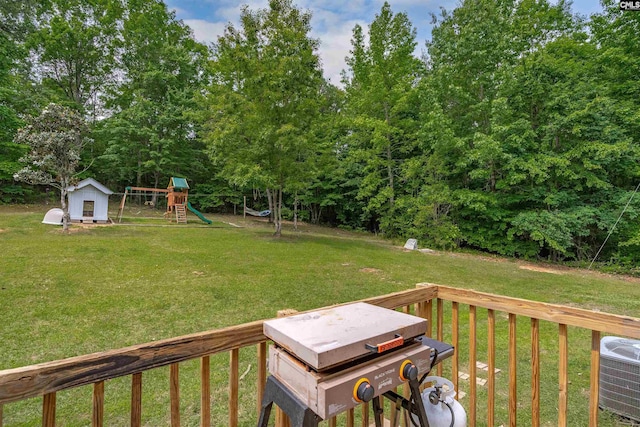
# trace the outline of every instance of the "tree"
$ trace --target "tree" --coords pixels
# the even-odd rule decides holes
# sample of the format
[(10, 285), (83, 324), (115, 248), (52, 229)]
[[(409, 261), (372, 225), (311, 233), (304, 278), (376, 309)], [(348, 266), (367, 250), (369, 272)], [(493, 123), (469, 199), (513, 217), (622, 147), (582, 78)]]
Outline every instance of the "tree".
[(363, 164), (365, 174), (359, 194), (359, 198), (367, 200), (367, 209), (372, 216), (381, 218), (383, 229), (390, 234), (398, 233), (394, 222), (396, 197), (402, 193), (397, 182), (402, 172), (404, 161), (415, 152), (417, 124), (415, 88), (424, 68), (422, 62), (412, 55), (416, 46), (416, 32), (405, 13), (394, 14), (386, 1), (381, 10), (369, 27), (369, 43), (365, 42), (362, 28), (358, 24), (353, 31), (351, 56), (347, 58), (348, 71), (344, 75), (347, 98), (346, 115), (350, 132), (349, 142), (350, 160)]
[(597, 220), (587, 206), (595, 200), (591, 196), (597, 187), (602, 190), (607, 186), (607, 167), (597, 153), (609, 152), (615, 158), (626, 141), (615, 147), (609, 144), (614, 138), (596, 132), (588, 123), (609, 109), (602, 104), (592, 102), (599, 91), (595, 88), (589, 56), (596, 57), (581, 31), (581, 22), (572, 16), (567, 2), (524, 1), (468, 0), (451, 13), (444, 12), (433, 32), (433, 38), (429, 45), (429, 74), (438, 95), (442, 109), (449, 118), (458, 142), (448, 152), (448, 185), (451, 190), (452, 215), (461, 232), (461, 241), (472, 246), (501, 253), (525, 255), (574, 256), (576, 242), (588, 235)]
[(130, 0), (128, 4), (127, 15), (121, 31), (122, 54), (119, 59), (119, 68), (126, 78), (114, 87), (107, 97), (107, 106), (113, 111), (113, 115), (100, 125), (100, 136), (108, 145), (102, 158), (120, 181), (128, 183), (134, 182), (138, 186), (149, 184), (157, 188), (162, 180), (175, 175), (189, 174), (190, 179), (207, 159), (197, 141), (192, 114), (196, 107), (194, 97), (203, 86), (207, 76), (203, 67), (208, 53), (206, 47), (193, 39), (190, 29), (176, 18), (163, 2), (156, 0)]
[(61, 206), (64, 213), (63, 220), (63, 231), (67, 231), (69, 224), (69, 216), (67, 200), (67, 189), (71, 184), (76, 172), (83, 146), (90, 141), (86, 136), (88, 132), (88, 128), (83, 118), (75, 111), (60, 105), (49, 104), (38, 117), (29, 119), (27, 125), (19, 130), (15, 138), (15, 143), (27, 145), (29, 152), (20, 160), (27, 165), (14, 175), (14, 179), (36, 185), (50, 185), (59, 190)]
[(35, 6), (33, 0), (26, 0), (22, 2), (0, 2), (0, 202), (13, 202), (22, 200), (23, 188), (13, 182), (13, 174), (19, 170), (21, 166), (18, 160), (24, 153), (21, 146), (12, 142), (19, 127), (23, 124), (19, 117), (23, 113), (32, 107), (36, 102), (24, 102), (24, 98), (29, 98), (29, 91), (23, 71), (25, 63), (26, 52), (23, 46), (26, 35), (32, 28)]
[(38, 24), (36, 30), (30, 33), (27, 39), (27, 44), (35, 61), (34, 73), (33, 77), (51, 91), (51, 96), (59, 102), (73, 107), (83, 112), (88, 112), (97, 117), (98, 96), (112, 76), (116, 54), (118, 29), (122, 12), (122, 6), (120, 0), (52, 0), (40, 6), (37, 18)]
[(320, 94), (323, 82), (319, 59), (317, 53), (318, 41), (309, 37), (311, 15), (294, 7), (290, 0), (270, 0), (268, 8), (253, 12), (246, 7), (242, 10), (240, 29), (230, 24), (214, 46), (214, 59), (212, 65), (213, 82), (203, 103), (205, 134), (215, 164), (219, 166), (221, 173), (230, 183), (243, 188), (261, 188), (266, 189), (274, 219), (275, 235), (281, 235), (283, 192), (288, 191), (293, 193), (311, 178), (309, 172), (313, 170), (316, 148), (311, 130), (316, 119)]
[[(18, 160), (23, 153), (17, 145), (12, 142), (14, 136), (21, 123), (14, 105), (12, 105), (12, 99), (15, 94), (14, 79), (11, 74), (18, 48), (10, 37), (4, 32), (0, 32), (0, 182), (11, 180), (12, 176), (19, 168)], [(0, 190), (0, 195), (4, 192)]]
[[(336, 216), (339, 210), (346, 208), (349, 203), (357, 203), (351, 195), (346, 194), (339, 186), (344, 180), (338, 155), (343, 137), (344, 127), (340, 125), (340, 112), (344, 106), (344, 92), (327, 81), (321, 91), (321, 99), (318, 110), (320, 120), (315, 120), (312, 130), (315, 143), (315, 160), (313, 169), (309, 180), (300, 182), (295, 194), (302, 209), (301, 218), (316, 224), (322, 221), (336, 224)], [(348, 200), (351, 196), (352, 200)]]

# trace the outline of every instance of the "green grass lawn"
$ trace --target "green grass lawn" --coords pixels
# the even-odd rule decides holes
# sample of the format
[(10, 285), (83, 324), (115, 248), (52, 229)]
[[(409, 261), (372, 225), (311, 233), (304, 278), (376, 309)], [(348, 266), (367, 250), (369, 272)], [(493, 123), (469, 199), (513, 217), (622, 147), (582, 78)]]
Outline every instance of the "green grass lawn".
[[(274, 316), (277, 310), (285, 308), (304, 310), (412, 288), (419, 282), (429, 282), (536, 300), (640, 317), (640, 281), (575, 270), (562, 270), (560, 275), (523, 269), (518, 261), (460, 254), (407, 252), (389, 242), (363, 234), (302, 225), (297, 232), (286, 226), (283, 238), (275, 239), (265, 220), (205, 215), (214, 221), (209, 227), (190, 215), (188, 225), (171, 225), (160, 217), (148, 219), (130, 218), (129, 225), (91, 228), (72, 227), (72, 233), (63, 236), (58, 227), (40, 224), (46, 207), (0, 207), (0, 239), (3, 253), (0, 259), (0, 369), (6, 369), (217, 328)], [(589, 333), (570, 330), (571, 361), (570, 415), (573, 425), (582, 425), (585, 381), (588, 393)], [(144, 374), (143, 420), (146, 425), (168, 425), (168, 368)], [(91, 387), (85, 387), (58, 394), (58, 412), (61, 425), (90, 425)], [(555, 423), (557, 388), (557, 358), (552, 358), (558, 330), (552, 325), (542, 325), (544, 357), (549, 357), (549, 368), (542, 375), (551, 385), (543, 391), (543, 412), (548, 426)], [(181, 390), (183, 425), (198, 425), (198, 363), (181, 363)], [(129, 377), (106, 383), (106, 425), (128, 425)], [(226, 387), (228, 355), (212, 356), (212, 372), (215, 425), (226, 425)], [(41, 408), (38, 398), (4, 406), (5, 425), (38, 425)], [(255, 365), (241, 384), (241, 425), (255, 425)], [(519, 322), (519, 334), (525, 342), (518, 347), (523, 366), (528, 366), (528, 320)], [(242, 349), (240, 373), (256, 362), (254, 349)], [(519, 376), (523, 401), (528, 401), (528, 371)], [(498, 350), (498, 366), (506, 370), (506, 351)], [(485, 352), (485, 335), (479, 334), (479, 359)], [(499, 411), (498, 423), (507, 423), (503, 404)], [(479, 331), (483, 331), (486, 315), (479, 310)], [(617, 425), (613, 419), (602, 416), (602, 425)], [(464, 338), (466, 311), (462, 312), (461, 323)], [(508, 378), (506, 371), (498, 377), (499, 385)], [(499, 319), (498, 328), (504, 328), (504, 319)], [(506, 397), (500, 394), (498, 401), (501, 405)], [(522, 413), (524, 426), (528, 416)]]

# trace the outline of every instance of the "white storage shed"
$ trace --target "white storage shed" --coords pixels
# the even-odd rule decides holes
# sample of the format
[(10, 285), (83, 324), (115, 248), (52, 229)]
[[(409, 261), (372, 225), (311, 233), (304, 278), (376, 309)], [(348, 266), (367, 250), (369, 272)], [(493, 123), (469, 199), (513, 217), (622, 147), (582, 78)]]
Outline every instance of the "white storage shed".
[(68, 188), (69, 211), (70, 217), (72, 222), (95, 223), (104, 223), (108, 222), (108, 203), (109, 195), (114, 193), (96, 180), (91, 178), (87, 178)]

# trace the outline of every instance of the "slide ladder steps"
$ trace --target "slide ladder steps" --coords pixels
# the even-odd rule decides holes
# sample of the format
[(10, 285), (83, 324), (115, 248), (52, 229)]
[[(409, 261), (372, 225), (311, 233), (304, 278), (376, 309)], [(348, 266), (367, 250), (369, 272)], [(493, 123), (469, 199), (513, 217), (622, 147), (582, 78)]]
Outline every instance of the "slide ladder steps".
[(185, 205), (181, 204), (177, 204), (176, 206), (175, 204), (176, 219), (177, 223), (187, 223), (187, 216), (186, 209)]

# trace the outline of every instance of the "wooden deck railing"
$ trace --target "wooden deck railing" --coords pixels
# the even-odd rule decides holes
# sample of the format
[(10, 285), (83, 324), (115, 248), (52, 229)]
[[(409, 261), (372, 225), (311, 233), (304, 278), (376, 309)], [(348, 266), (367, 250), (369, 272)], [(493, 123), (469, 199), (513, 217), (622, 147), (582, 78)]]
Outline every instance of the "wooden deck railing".
[[(421, 284), (415, 289), (363, 300), (369, 303), (388, 308), (412, 312), (428, 319), (428, 336), (432, 334), (435, 300), (436, 338), (453, 344), (456, 349), (454, 356), (437, 370), (440, 375), (446, 369), (458, 390), (461, 360), (467, 359), (469, 375), (468, 396), (465, 402), (470, 427), (478, 423), (479, 394), (476, 383), (479, 335), (486, 336), (486, 351), (488, 375), (486, 387), (486, 420), (483, 424), (496, 426), (496, 354), (508, 353), (508, 426), (516, 426), (519, 405), (528, 400), (531, 408), (531, 425), (540, 426), (541, 392), (540, 321), (556, 323), (558, 331), (558, 368), (557, 425), (567, 426), (569, 376), (567, 367), (570, 353), (568, 326), (590, 331), (589, 426), (598, 426), (599, 345), (601, 332), (640, 339), (640, 319), (518, 299), (430, 284)], [(255, 345), (257, 370), (255, 387), (256, 419), (266, 378), (267, 340), (262, 331), (263, 320), (236, 326), (51, 362), (0, 371), (0, 427), (3, 423), (3, 404), (42, 396), (42, 426), (56, 426), (56, 392), (93, 384), (92, 414), (91, 419), (92, 426), (104, 426), (105, 389), (109, 386), (108, 381), (123, 376), (131, 376), (131, 405), (130, 424), (137, 427), (142, 424), (143, 373), (164, 366), (169, 366), (170, 423), (172, 427), (181, 426), (179, 369), (182, 362), (200, 358), (200, 426), (211, 426), (211, 385), (210, 357), (225, 352), (229, 353), (228, 405), (228, 426), (250, 425), (250, 421), (239, 420), (239, 350)], [(518, 386), (518, 353), (517, 316), (530, 318), (530, 356), (527, 362), (530, 367), (531, 389), (530, 398), (520, 400)], [(365, 405), (362, 410), (348, 412), (343, 416), (347, 426), (354, 426), (357, 420), (361, 426), (369, 426), (368, 412)], [(505, 318), (508, 326), (506, 348), (496, 347), (497, 323)], [(460, 328), (462, 317), (460, 305), (468, 306), (468, 333), (461, 333)], [(478, 308), (487, 310), (486, 329), (478, 330)], [(339, 422), (335, 418), (327, 421), (326, 425), (335, 426)], [(444, 324), (445, 313), (450, 313), (451, 324)]]
[[(438, 306), (437, 315), (439, 320), (443, 313), (441, 301), (450, 301), (452, 305), (452, 325), (453, 331), (451, 343), (458, 349), (452, 360), (453, 381), (457, 388), (458, 357), (461, 351), (458, 335), (459, 304), (469, 305), (469, 336), (468, 355), (469, 375), (471, 379), (475, 378), (475, 369), (477, 360), (476, 349), (476, 313), (478, 306), (487, 310), (487, 355), (488, 359), (487, 404), (487, 425), (495, 425), (494, 413), (495, 409), (496, 312), (506, 313), (508, 321), (508, 349), (501, 349), (508, 351), (508, 371), (509, 375), (508, 398), (508, 426), (516, 426), (518, 406), (522, 401), (518, 399), (517, 322), (517, 315), (530, 318), (530, 388), (531, 425), (538, 427), (541, 423), (541, 391), (540, 320), (558, 325), (558, 370), (557, 425), (561, 427), (567, 426), (569, 376), (568, 375), (569, 345), (568, 326), (590, 331), (590, 355), (588, 425), (594, 427), (598, 425), (598, 412), (600, 345), (600, 335), (605, 333), (640, 339), (640, 318), (628, 317), (557, 305), (499, 296), (469, 290), (438, 286)], [(477, 393), (475, 382), (471, 380), (469, 389), (468, 416), (469, 426), (476, 426)], [(441, 337), (441, 321), (438, 320), (438, 337)]]

